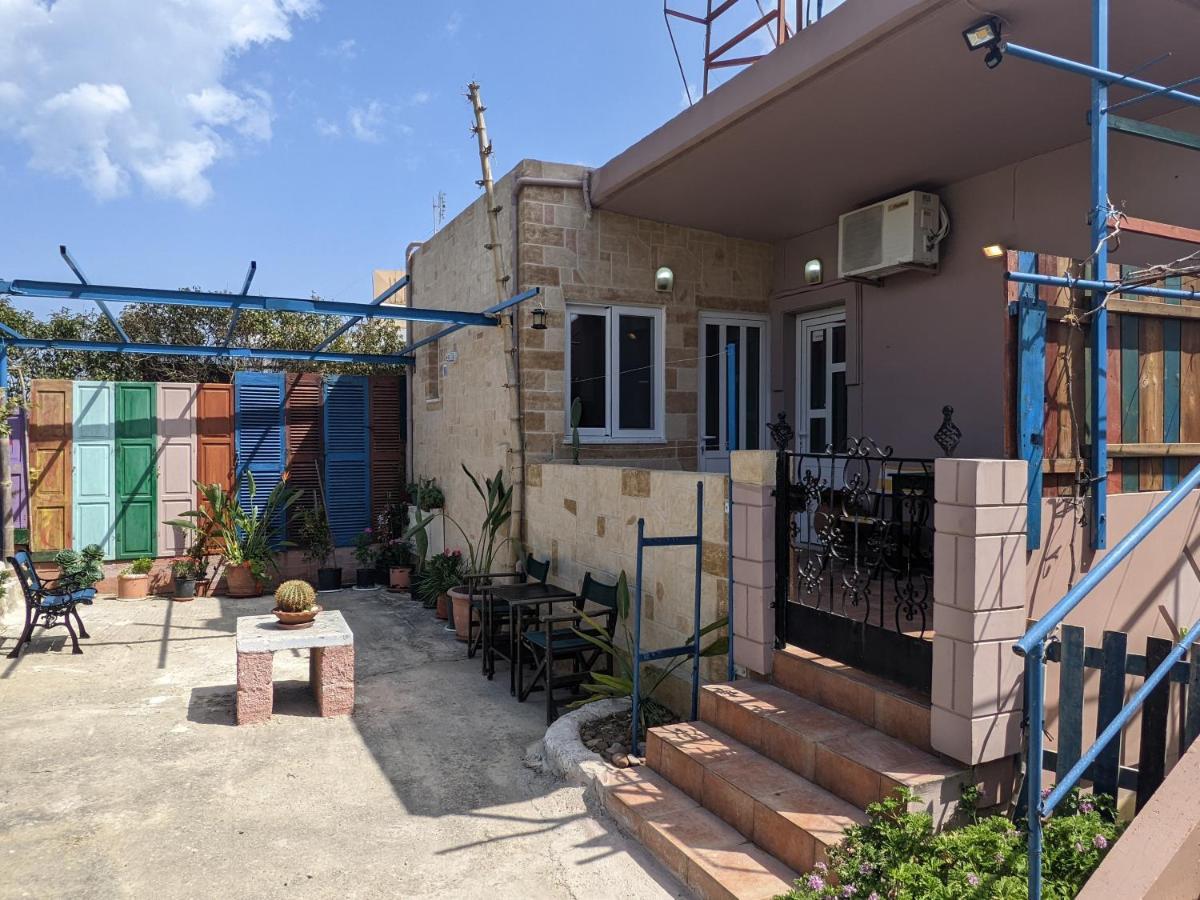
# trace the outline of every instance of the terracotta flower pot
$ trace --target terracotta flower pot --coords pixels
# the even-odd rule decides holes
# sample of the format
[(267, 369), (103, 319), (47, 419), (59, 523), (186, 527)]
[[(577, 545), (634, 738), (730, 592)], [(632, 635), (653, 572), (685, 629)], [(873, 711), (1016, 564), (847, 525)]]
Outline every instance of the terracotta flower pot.
[(389, 568), (389, 587), (398, 590), (408, 590), (411, 585), (411, 567), (405, 566), (394, 566)]
[(442, 620), (448, 620), (450, 613), (450, 599), (446, 593), (442, 593), (438, 595), (435, 611), (436, 618)]
[(452, 589), (449, 594), (453, 607), (453, 621), (457, 640), (465, 642), (469, 640), (469, 625), (472, 614), (470, 603), (470, 595), (465, 585)]
[(149, 576), (145, 574), (118, 574), (118, 599), (126, 600), (147, 598), (149, 592)]
[(237, 566), (228, 566), (225, 573), (228, 597), (237, 598), (250, 598), (260, 596), (263, 592), (263, 585), (254, 577), (249, 563), (244, 563)]
[(296, 629), (310, 627), (317, 616), (323, 610), (319, 605), (312, 609), (300, 612), (283, 611), (278, 608), (272, 610), (279, 621), (278, 627), (285, 629)]

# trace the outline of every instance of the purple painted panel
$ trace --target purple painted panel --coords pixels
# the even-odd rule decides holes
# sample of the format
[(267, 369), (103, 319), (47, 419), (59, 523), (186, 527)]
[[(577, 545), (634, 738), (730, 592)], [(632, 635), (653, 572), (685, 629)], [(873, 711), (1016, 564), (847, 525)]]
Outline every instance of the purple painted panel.
[(28, 528), (29, 524), (27, 467), (25, 457), (26, 421), (26, 412), (22, 409), (8, 419), (11, 427), (10, 442), (10, 450), (14, 528)]

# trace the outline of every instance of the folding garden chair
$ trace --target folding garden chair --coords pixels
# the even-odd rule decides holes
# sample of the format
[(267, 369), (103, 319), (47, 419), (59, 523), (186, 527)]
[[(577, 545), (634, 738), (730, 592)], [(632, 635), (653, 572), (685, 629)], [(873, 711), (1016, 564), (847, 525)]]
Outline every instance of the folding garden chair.
[[(95, 587), (72, 591), (55, 589), (55, 582), (42, 582), (34, 567), (31, 555), (26, 551), (20, 551), (7, 560), (16, 573), (23, 592), (26, 604), (25, 626), (16, 645), (8, 655), (10, 659), (17, 658), (23, 645), (30, 642), (33, 628), (40, 623), (43, 627), (48, 628), (65, 625), (71, 638), (74, 654), (82, 654), (77, 637), (89, 638), (77, 609), (78, 604), (91, 605), (96, 594)], [(71, 622), (72, 614), (78, 626), (78, 636)]]
[(483, 667), (484, 674), (488, 674), (491, 663), (488, 652), (495, 634), (507, 624), (509, 612), (506, 599), (502, 595), (507, 592), (500, 589), (498, 597), (496, 588), (509, 586), (497, 586), (491, 583), (503, 579), (517, 579), (520, 584), (545, 584), (549, 574), (550, 560), (539, 561), (529, 553), (525, 559), (523, 572), (468, 575), (465, 580), (470, 598), (471, 619), (468, 625), (468, 657), (472, 659), (479, 650), (484, 650)]
[[(554, 689), (578, 686), (585, 682), (598, 663), (603, 661), (604, 667), (600, 671), (610, 675), (614, 672), (612, 656), (582, 635), (595, 636), (611, 644), (618, 619), (618, 601), (617, 586), (595, 581), (590, 572), (585, 575), (579, 596), (562, 599), (571, 602), (571, 612), (555, 612), (542, 618), (539, 628), (522, 632), (519, 639), (521, 648), (517, 658), (518, 699), (523, 702), (533, 690), (545, 690), (547, 724), (552, 723), (558, 714)], [(529, 651), (534, 671), (528, 686), (524, 685), (524, 674), (520, 666), (521, 653)], [(570, 662), (570, 673), (555, 673), (555, 665)], [(557, 607), (561, 600), (549, 602)]]

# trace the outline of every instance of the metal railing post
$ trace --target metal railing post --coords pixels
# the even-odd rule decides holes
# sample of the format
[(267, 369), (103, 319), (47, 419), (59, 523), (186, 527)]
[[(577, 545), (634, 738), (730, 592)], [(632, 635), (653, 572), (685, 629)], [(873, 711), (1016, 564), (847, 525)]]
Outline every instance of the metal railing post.
[(1030, 900), (1040, 900), (1042, 884), (1042, 856), (1041, 783), (1043, 748), (1044, 720), (1043, 692), (1044, 688), (1044, 642), (1039, 642), (1025, 657), (1026, 710), (1027, 714), (1026, 795), (1028, 832), (1028, 879)]
[(691, 709), (691, 719), (695, 721), (698, 717), (699, 672), (701, 653), (701, 603), (703, 540), (703, 501), (704, 497), (703, 482), (698, 480), (696, 494), (697, 510), (694, 600), (694, 614), (692, 660)]
[(640, 640), (643, 579), (643, 560), (645, 519), (639, 518), (637, 525), (637, 548), (635, 586), (633, 605), (634, 624), (632, 658), (631, 752), (636, 755), (640, 755), (639, 742), (639, 715), (641, 652)]

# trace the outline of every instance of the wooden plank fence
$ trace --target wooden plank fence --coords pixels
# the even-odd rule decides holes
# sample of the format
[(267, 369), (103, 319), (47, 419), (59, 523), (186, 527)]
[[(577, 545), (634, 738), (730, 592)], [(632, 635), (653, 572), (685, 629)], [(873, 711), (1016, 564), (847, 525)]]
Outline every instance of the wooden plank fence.
[[(1163, 301), (1129, 295), (1110, 297), (1107, 309), (1109, 340), (1107, 350), (1109, 470), (1106, 474), (1108, 493), (1170, 490), (1183, 475), (1200, 462), (1200, 303), (1179, 300)], [(1089, 409), (1091, 353), (1087, 338), (1089, 320), (1073, 318), (1089, 308), (1090, 298), (1082, 291), (1040, 285), (1036, 296), (1047, 304), (1045, 384), (1043, 496), (1070, 496), (1075, 493), (1076, 452), (1086, 461), (1090, 436)], [(1021, 256), (1033, 261), (1037, 273), (1088, 277), (1084, 263), (1067, 257), (1009, 251), (1008, 268), (1019, 270)], [(1200, 290), (1200, 276), (1164, 278), (1164, 288)], [(1106, 278), (1118, 281), (1131, 267), (1110, 265)], [(1013, 397), (1017, 389), (1011, 365), (1005, 368)], [(1011, 303), (1018, 295), (1010, 283), (1007, 295)], [(1018, 352), (1010, 327), (1011, 354)]]
[[(1164, 638), (1147, 637), (1144, 654), (1128, 653), (1128, 637), (1122, 632), (1104, 631), (1100, 646), (1087, 646), (1084, 627), (1063, 625), (1059, 639), (1047, 646), (1046, 660), (1059, 665), (1058, 732), (1054, 750), (1044, 750), (1043, 767), (1060, 781), (1082, 756), (1084, 748), (1085, 671), (1100, 671), (1095, 735), (1099, 735), (1125, 705), (1127, 678), (1143, 678), (1155, 670), (1168, 655), (1174, 643)], [(1141, 809), (1166, 777), (1168, 760), (1179, 758), (1200, 734), (1200, 646), (1192, 646), (1189, 659), (1176, 662), (1169, 675), (1147, 699), (1141, 710), (1138, 761), (1136, 766), (1121, 765), (1124, 734), (1119, 735), (1100, 754), (1081, 779), (1091, 782), (1094, 792), (1116, 796), (1118, 788), (1136, 793), (1136, 810)], [(1179, 753), (1170, 753), (1171, 684), (1180, 685), (1181, 702), (1173, 710), (1178, 719)]]

